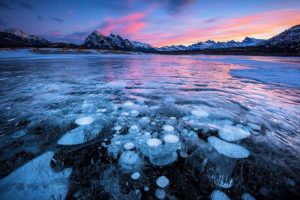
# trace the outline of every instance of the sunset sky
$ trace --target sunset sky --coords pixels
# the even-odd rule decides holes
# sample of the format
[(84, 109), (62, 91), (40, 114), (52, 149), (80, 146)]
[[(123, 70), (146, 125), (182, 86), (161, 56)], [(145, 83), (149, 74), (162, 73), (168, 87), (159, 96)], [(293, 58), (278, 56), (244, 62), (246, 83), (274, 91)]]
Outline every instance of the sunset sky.
[(258, 38), (269, 38), (282, 31), (292, 26), (300, 23), (300, 0), (262, 0), (258, 1), (248, 0), (133, 0), (54, 0), (50, 1), (46, 0), (0, 0), (0, 29), (15, 28), (20, 29), (28, 33), (42, 36), (52, 41), (59, 41), (72, 42), (80, 44), (88, 34), (94, 30), (98, 30), (105, 35), (112, 33), (118, 34), (125, 38), (145, 42), (157, 47), (165, 45), (182, 44), (186, 45), (210, 39), (219, 41), (236, 40), (241, 40), (248, 36)]

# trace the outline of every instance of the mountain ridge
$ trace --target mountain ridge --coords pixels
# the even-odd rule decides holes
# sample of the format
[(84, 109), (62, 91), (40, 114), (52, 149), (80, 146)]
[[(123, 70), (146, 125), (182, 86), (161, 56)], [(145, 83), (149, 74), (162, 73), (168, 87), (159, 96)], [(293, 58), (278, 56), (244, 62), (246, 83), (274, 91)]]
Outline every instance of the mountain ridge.
[(0, 48), (7, 47), (38, 47), (61, 48), (82, 48), (93, 49), (114, 50), (129, 51), (162, 53), (175, 52), (220, 52), (224, 51), (229, 52), (232, 50), (238, 51), (239, 50), (244, 51), (251, 48), (253, 51), (257, 48), (261, 48), (265, 51), (280, 51), (293, 52), (300, 54), (300, 25), (296, 25), (286, 30), (267, 40), (245, 37), (243, 41), (235, 41), (233, 40), (225, 42), (218, 42), (211, 40), (197, 42), (188, 46), (180, 45), (175, 45), (159, 47), (154, 47), (149, 44), (124, 38), (119, 35), (111, 34), (107, 36), (96, 30), (89, 34), (81, 45), (77, 45), (69, 43), (60, 42), (54, 43), (38, 36), (28, 34), (18, 29), (7, 29), (0, 32)]

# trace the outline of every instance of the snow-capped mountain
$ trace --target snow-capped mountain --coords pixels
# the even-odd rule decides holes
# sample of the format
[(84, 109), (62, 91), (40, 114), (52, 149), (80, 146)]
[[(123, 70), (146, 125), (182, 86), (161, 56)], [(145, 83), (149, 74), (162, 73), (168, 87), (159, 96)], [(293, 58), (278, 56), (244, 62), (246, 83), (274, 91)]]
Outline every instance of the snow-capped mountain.
[(47, 40), (38, 36), (32, 35), (30, 35), (20, 30), (14, 29), (6, 29), (8, 30), (0, 31), (0, 47), (46, 47), (52, 43)]
[(163, 51), (179, 51), (196, 50), (215, 49), (223, 49), (237, 47), (246, 47), (255, 46), (264, 41), (264, 40), (246, 37), (242, 42), (237, 42), (233, 40), (226, 42), (216, 42), (212, 40), (208, 40), (204, 42), (200, 42), (187, 46), (188, 47), (181, 45), (165, 46), (158, 48), (158, 50)]
[(157, 49), (157, 50), (162, 51), (182, 51), (187, 50), (187, 47), (183, 45), (174, 45), (170, 46), (165, 46), (158, 48)]
[(300, 49), (300, 25), (296, 25), (271, 38), (264, 42), (263, 45), (270, 47), (276, 47), (280, 48), (293, 47), (299, 49)]
[(154, 49), (151, 45), (144, 43), (135, 41), (131, 41), (127, 39), (123, 39), (121, 36), (117, 35), (111, 34), (107, 36), (102, 35), (99, 31), (95, 30), (87, 37), (82, 45), (83, 47), (88, 48), (104, 49), (113, 50), (121, 50), (142, 51), (153, 51)]

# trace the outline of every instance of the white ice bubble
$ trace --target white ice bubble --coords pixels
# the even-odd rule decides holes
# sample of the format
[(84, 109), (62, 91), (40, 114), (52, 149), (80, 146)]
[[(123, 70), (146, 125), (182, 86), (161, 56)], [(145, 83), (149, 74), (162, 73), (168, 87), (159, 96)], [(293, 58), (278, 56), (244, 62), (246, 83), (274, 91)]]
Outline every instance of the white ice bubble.
[(144, 191), (147, 191), (145, 192), (149, 191), (149, 187), (147, 186), (145, 186), (144, 189)]
[(156, 179), (156, 183), (159, 187), (164, 188), (168, 186), (169, 184), (169, 179), (165, 176), (161, 176)]
[(220, 187), (226, 189), (231, 188), (233, 185), (233, 180), (232, 178), (228, 178), (222, 175), (216, 175), (212, 176), (212, 178), (215, 184)]
[(164, 190), (159, 188), (160, 189), (156, 189), (155, 192), (155, 196), (159, 199), (164, 199), (166, 195), (166, 194)]
[(131, 150), (135, 148), (135, 146), (133, 142), (129, 142), (125, 144), (124, 147), (126, 150)]
[(255, 199), (252, 195), (248, 193), (244, 193), (242, 196), (242, 200), (255, 200)]
[(147, 117), (142, 117), (139, 121), (143, 124), (149, 124), (150, 123), (150, 119)]
[(85, 142), (84, 130), (82, 128), (78, 127), (68, 132), (59, 139), (57, 143), (61, 145), (74, 145), (81, 144)]
[(0, 199), (60, 199), (65, 199), (69, 188), (69, 177), (72, 172), (72, 168), (67, 168), (60, 172), (56, 172), (51, 168), (50, 163), (52, 158), (54, 154), (53, 152), (47, 152), (30, 161), (13, 172), (0, 180)]
[(224, 141), (214, 136), (210, 136), (209, 138), (208, 136), (208, 142), (221, 154), (231, 158), (245, 158), (249, 157), (250, 153), (247, 149), (241, 146), (231, 143)]
[(211, 195), (211, 200), (230, 200), (230, 198), (223, 192), (219, 190), (214, 190)]
[(175, 135), (169, 134), (167, 136), (166, 134), (163, 138), (166, 143), (175, 143), (179, 142), (179, 137)]
[(122, 115), (124, 116), (128, 116), (131, 115), (127, 112), (122, 112)]
[(136, 180), (140, 178), (140, 173), (138, 172), (134, 172), (133, 174), (132, 172), (131, 178), (134, 180)]
[(156, 138), (152, 138), (147, 140), (147, 145), (150, 147), (156, 147), (160, 146), (162, 142), (160, 142), (162, 141)]
[(203, 117), (208, 117), (209, 115), (209, 113), (203, 110), (197, 109), (195, 110), (194, 110), (191, 112), (193, 116), (194, 115), (196, 117), (200, 117), (198, 118)]
[(237, 141), (246, 138), (250, 136), (250, 132), (245, 130), (240, 127), (228, 125), (225, 125), (224, 127), (220, 129), (219, 134), (219, 136), (223, 139), (227, 141)]
[(91, 124), (94, 120), (94, 118), (90, 116), (86, 117), (84, 117), (76, 119), (75, 122), (76, 124), (81, 125), (87, 125)]
[(164, 125), (163, 128), (164, 131), (169, 132), (173, 132), (174, 131), (174, 127), (170, 125)]
[(130, 101), (126, 101), (123, 105), (125, 107), (131, 107), (135, 105), (134, 103)]

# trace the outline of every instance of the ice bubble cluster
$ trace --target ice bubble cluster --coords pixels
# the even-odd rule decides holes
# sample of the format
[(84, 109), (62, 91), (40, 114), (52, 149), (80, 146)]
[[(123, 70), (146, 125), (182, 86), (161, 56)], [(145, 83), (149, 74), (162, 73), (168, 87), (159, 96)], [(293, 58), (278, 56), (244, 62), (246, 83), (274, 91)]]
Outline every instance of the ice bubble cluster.
[(208, 142), (221, 154), (231, 158), (247, 158), (250, 154), (250, 152), (245, 148), (241, 146), (231, 143), (224, 141), (214, 136), (210, 136), (209, 138), (208, 136)]
[(90, 116), (86, 117), (84, 117), (76, 119), (75, 122), (76, 124), (81, 125), (88, 125), (94, 122), (94, 118)]
[(233, 141), (237, 141), (246, 138), (250, 136), (250, 132), (241, 128), (236, 126), (226, 125), (219, 131), (219, 136), (223, 139), (230, 142)]
[(159, 187), (164, 188), (168, 186), (169, 184), (169, 179), (165, 176), (161, 176), (156, 179), (156, 183)]
[(219, 190), (214, 190), (211, 195), (211, 200), (230, 200), (230, 198), (223, 192)]

